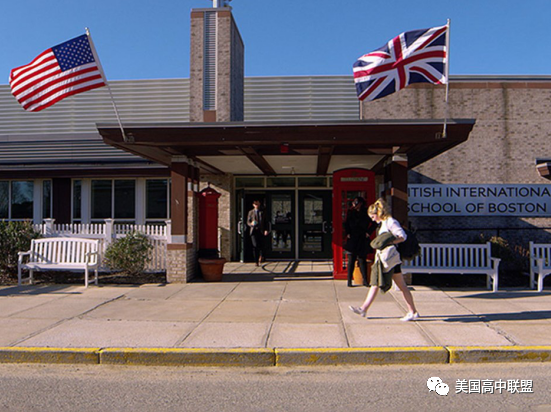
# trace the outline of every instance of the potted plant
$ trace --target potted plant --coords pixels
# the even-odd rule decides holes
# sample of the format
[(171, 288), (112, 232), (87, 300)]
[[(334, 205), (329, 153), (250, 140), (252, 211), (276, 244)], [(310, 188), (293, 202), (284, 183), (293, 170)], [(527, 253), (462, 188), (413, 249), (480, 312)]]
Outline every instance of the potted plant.
[(223, 276), (223, 269), (227, 259), (220, 257), (218, 249), (202, 249), (198, 251), (198, 260), (200, 267), (202, 275), (205, 281), (210, 282), (214, 282), (221, 281)]

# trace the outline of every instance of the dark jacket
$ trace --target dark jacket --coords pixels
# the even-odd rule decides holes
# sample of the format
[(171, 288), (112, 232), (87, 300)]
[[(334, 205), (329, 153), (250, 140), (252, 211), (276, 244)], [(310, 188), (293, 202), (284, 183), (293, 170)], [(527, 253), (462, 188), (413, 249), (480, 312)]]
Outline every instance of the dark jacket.
[(397, 238), (390, 232), (384, 232), (371, 241), (371, 244), (370, 244), (373, 249), (379, 249), (381, 250), (388, 246), (392, 245), (394, 241)]
[[(390, 269), (388, 272), (384, 272), (382, 262), (377, 258), (371, 268), (371, 280), (370, 285), (379, 287), (382, 292), (387, 292), (392, 287), (392, 276), (394, 273), (394, 269)], [(371, 247), (381, 250), (392, 245), (396, 237), (389, 232), (384, 232), (376, 237), (371, 243)]]
[(366, 208), (363, 208), (359, 210), (351, 209), (348, 211), (346, 219), (344, 223), (344, 231), (347, 238), (343, 246), (345, 250), (361, 257), (364, 257), (373, 251), (369, 244), (369, 236), (376, 228), (376, 224), (369, 219)]
[[(266, 224), (264, 211), (258, 209), (258, 213), (259, 217), (257, 221), (255, 214), (255, 209), (253, 209), (248, 212), (247, 222), (246, 222), (250, 229), (251, 236), (256, 229), (263, 235), (267, 228), (267, 224)], [(256, 226), (252, 223), (256, 221)]]

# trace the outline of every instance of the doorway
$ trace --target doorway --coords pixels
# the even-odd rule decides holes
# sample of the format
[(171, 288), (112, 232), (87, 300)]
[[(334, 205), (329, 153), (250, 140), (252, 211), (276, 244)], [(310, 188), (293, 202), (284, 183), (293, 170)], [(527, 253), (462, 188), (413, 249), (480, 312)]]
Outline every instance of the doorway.
[(269, 232), (264, 241), (265, 258), (274, 260), (295, 259), (328, 259), (332, 258), (331, 239), (332, 197), (332, 190), (297, 190), (237, 190), (238, 217), (238, 249), (240, 261), (249, 262), (253, 261), (252, 244), (250, 236), (250, 231), (246, 224), (246, 218), (254, 200), (259, 200), (262, 205)]
[(333, 248), (333, 266), (335, 279), (347, 279), (347, 257), (346, 250), (342, 247), (346, 242), (346, 234), (344, 230), (344, 223), (349, 208), (353, 199), (358, 196), (363, 197), (366, 201), (367, 206), (374, 203), (376, 195), (375, 176), (374, 172), (365, 169), (353, 168), (348, 169), (342, 169), (333, 173), (333, 223), (334, 227), (332, 244)]
[(307, 192), (301, 191), (299, 193), (299, 259), (330, 259), (332, 255), (331, 242), (332, 238), (331, 229), (332, 210), (331, 206), (332, 200), (332, 191), (311, 191)]

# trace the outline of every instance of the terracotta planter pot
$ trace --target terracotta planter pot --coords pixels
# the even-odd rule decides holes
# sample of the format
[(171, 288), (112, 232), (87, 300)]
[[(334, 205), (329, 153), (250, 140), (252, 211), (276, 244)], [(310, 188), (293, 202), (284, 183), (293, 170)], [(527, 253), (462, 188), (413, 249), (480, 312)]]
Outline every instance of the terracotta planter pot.
[(223, 269), (226, 262), (226, 258), (199, 258), (199, 262), (201, 270), (202, 275), (205, 281), (210, 282), (214, 282), (221, 281), (223, 276)]

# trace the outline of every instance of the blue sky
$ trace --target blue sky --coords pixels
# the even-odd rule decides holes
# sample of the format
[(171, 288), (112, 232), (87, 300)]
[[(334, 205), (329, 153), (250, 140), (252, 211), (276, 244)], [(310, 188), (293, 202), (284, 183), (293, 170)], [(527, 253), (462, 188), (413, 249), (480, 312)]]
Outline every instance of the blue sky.
[[(548, 26), (551, 13), (551, 0), (514, 1), (510, 0), (425, 0), (420, 2), (377, 0), (233, 0), (231, 4), (234, 16), (245, 44), (245, 76), (288, 75), (350, 75), (353, 62), (361, 55), (380, 47), (393, 37), (404, 31), (443, 25), (451, 18), (450, 74), (543, 75), (551, 74), (551, 45)], [(0, 18), (0, 84), (8, 84), (9, 70), (28, 63), (43, 50), (84, 33), (84, 28), (89, 27), (108, 80), (174, 78), (189, 77), (189, 22), (191, 9), (212, 7), (211, 0), (19, 0), (3, 2)]]

